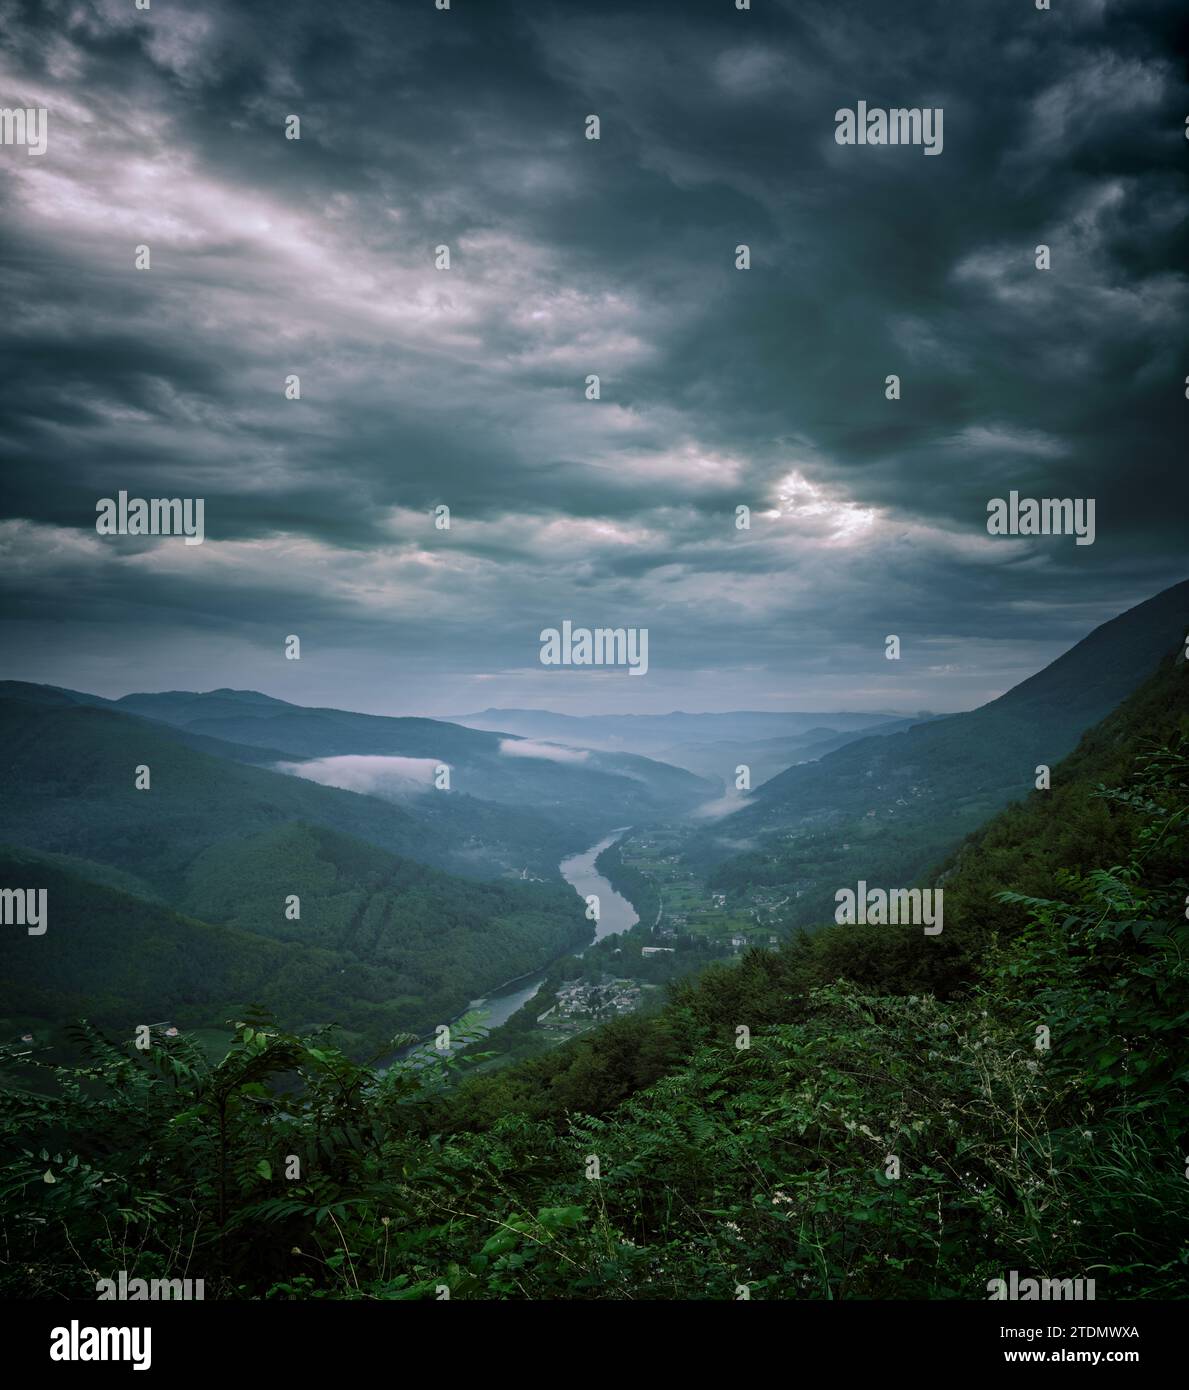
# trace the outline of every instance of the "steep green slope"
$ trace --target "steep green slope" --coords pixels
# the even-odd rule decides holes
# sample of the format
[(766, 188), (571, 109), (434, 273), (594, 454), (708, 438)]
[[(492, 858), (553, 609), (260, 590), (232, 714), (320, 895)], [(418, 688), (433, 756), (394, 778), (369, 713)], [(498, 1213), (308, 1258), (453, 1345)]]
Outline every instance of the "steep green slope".
[(1084, 734), (1075, 750), (1053, 769), (1051, 791), (1036, 791), (999, 813), (924, 877), (945, 890), (945, 929), (941, 936), (927, 940), (919, 932), (831, 926), (813, 943), (820, 954), (822, 978), (843, 974), (873, 989), (898, 988), (952, 992), (973, 982), (999, 936), (1018, 928), (1025, 914), (996, 900), (1002, 890), (1041, 895), (1052, 888), (1058, 869), (1083, 872), (1095, 865), (1119, 861), (1134, 831), (1129, 816), (1113, 803), (1094, 796), (1097, 787), (1123, 785), (1147, 748), (1189, 737), (1189, 677), (1183, 653), (1167, 658), (1156, 673), (1104, 720)]
[[(567, 885), (538, 883), (495, 883), (458, 879), (319, 827), (289, 824), (240, 841), (213, 846), (194, 859), (185, 874), (182, 901), (185, 908), (208, 918), (295, 945), (334, 948), (385, 974), (392, 1003), (405, 1004), (405, 995), (422, 995), (464, 1003), (485, 988), (535, 968), (567, 948), (588, 941), (592, 933), (580, 900)], [(300, 898), (300, 918), (293, 920), (283, 909), (290, 894)]]
[(735, 892), (754, 886), (786, 886), (795, 896), (791, 924), (803, 925), (829, 918), (835, 890), (863, 879), (873, 886), (908, 886), (995, 812), (1032, 789), (1038, 765), (1053, 766), (1073, 748), (1081, 734), (1134, 690), (1189, 629), (1189, 580), (1162, 593), (1105, 624), (1048, 667), (1002, 697), (969, 714), (941, 718), (883, 738), (864, 737), (810, 764), (790, 768), (758, 789), (750, 804), (692, 842), (687, 858), (700, 865), (713, 864), (750, 839), (753, 846), (716, 865), (710, 885)]
[[(134, 1024), (164, 1021), (193, 1024), (206, 1022), (216, 1006), (248, 1003), (260, 985), (281, 975), (287, 962), (284, 948), (249, 934), (199, 921), (64, 870), (58, 862), (5, 846), (0, 849), (0, 883), (47, 890), (48, 927), (43, 936), (29, 937), (18, 928), (0, 932), (0, 1014), (35, 1016), (57, 1024), (87, 1017), (130, 1033)], [(316, 964), (329, 970), (331, 958), (323, 956)]]

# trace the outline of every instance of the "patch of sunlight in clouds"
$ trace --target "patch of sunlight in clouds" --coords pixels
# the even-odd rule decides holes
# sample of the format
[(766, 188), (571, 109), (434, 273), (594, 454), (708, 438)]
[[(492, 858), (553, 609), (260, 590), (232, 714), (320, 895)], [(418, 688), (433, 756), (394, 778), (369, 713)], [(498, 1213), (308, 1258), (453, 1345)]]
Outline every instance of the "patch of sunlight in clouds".
[(782, 479), (777, 487), (775, 512), (767, 514), (809, 520), (824, 531), (831, 542), (845, 545), (865, 539), (875, 525), (880, 512), (875, 508), (862, 507), (834, 491), (810, 482), (797, 470), (793, 470)]

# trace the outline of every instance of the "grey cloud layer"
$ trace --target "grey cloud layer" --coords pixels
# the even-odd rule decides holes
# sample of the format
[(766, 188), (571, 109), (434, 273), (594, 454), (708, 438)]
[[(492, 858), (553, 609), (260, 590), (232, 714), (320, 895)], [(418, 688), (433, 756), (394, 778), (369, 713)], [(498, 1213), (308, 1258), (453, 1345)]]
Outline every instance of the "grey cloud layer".
[[(3, 148), (5, 420), (2, 569), (16, 675), (114, 687), (184, 685), (184, 673), (372, 708), (460, 709), (482, 687), (482, 703), (654, 708), (798, 703), (960, 707), (1002, 689), (1107, 616), (1184, 576), (1184, 260), (1186, 83), (1172, 56), (1186, 29), (1174, 3), (1058, 7), (1054, 13), (970, 4), (597, 5), (209, 5), (145, 12), (107, 3), (4, 6), (13, 42), (2, 67), (4, 102), (50, 109), (50, 152), (40, 160)], [(650, 626), (653, 668), (647, 681), (556, 679), (534, 668), (538, 630), (561, 619)], [(185, 555), (169, 543), (98, 541), (94, 501), (118, 490), (205, 497), (208, 541)], [(984, 504), (1008, 490), (1098, 498), (1097, 544), (988, 540)], [(858, 101), (945, 107), (945, 153), (836, 146), (832, 113)], [(278, 669), (281, 636), (307, 640), (300, 673)], [(883, 634), (905, 639), (903, 669), (882, 662)], [(455, 512), (450, 533), (433, 530), (428, 510), (443, 501)], [(756, 509), (751, 533), (734, 531), (736, 503)], [(454, 268), (435, 273), (432, 247), (449, 243)], [(1032, 268), (1036, 243), (1053, 246), (1053, 270)], [(733, 270), (736, 243), (752, 245), (753, 270)], [(138, 243), (152, 246), (152, 272), (131, 269)], [(603, 400), (582, 399), (586, 373), (602, 376)], [(901, 402), (883, 399), (888, 372), (904, 378)], [(581, 138), (589, 111), (603, 120), (598, 144)], [(287, 373), (301, 374), (302, 401), (282, 397)], [(301, 114), (302, 140), (282, 139), (288, 113)]]

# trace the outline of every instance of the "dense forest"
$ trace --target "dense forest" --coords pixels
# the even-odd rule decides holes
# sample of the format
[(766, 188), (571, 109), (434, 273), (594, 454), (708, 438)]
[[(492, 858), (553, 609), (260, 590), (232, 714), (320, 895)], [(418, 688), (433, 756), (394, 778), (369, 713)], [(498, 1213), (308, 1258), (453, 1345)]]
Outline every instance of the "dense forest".
[(466, 881), (322, 828), (296, 822), (198, 853), (176, 884), (173, 897), (183, 910), (124, 891), (118, 873), (106, 884), (81, 875), (74, 860), (0, 848), (0, 875), (7, 884), (37, 882), (47, 890), (54, 925), (32, 950), (18, 933), (0, 939), (0, 1016), (37, 1026), (85, 1014), (96, 1023), (128, 1030), (130, 1018), (206, 1027), (253, 1003), (265, 1005), (288, 1028), (332, 1017), (344, 1027), (343, 1044), (355, 1053), (379, 1046), (396, 1032), (423, 1032), (456, 1013), (492, 982), (530, 970), (590, 938), (580, 903), (564, 884)]
[(1043, 1278), (1094, 1277), (1101, 1299), (1189, 1296), (1186, 1068), (1177, 1051), (1189, 1014), (1189, 710), (1184, 659), (1170, 661), (1055, 768), (1053, 788), (1001, 813), (938, 870), (947, 905), (943, 936), (834, 926), (674, 984), (663, 1010), (619, 1020), (555, 1052), (494, 1074), (479, 1074), (481, 1048), (453, 1056), (426, 1048), (383, 1072), (350, 1058), (332, 1032), (296, 1033), (258, 1015), (235, 1019), (224, 1056), (215, 1061), (188, 1036), (156, 1036), (145, 1053), (80, 1023), (81, 1062), (59, 1063), (31, 1045), (5, 1048), (2, 1117), (4, 1281), (8, 1294), (87, 1295), (110, 1273), (205, 1278), (209, 1298), (473, 1299), (985, 1298), (987, 1282), (1015, 1269)]

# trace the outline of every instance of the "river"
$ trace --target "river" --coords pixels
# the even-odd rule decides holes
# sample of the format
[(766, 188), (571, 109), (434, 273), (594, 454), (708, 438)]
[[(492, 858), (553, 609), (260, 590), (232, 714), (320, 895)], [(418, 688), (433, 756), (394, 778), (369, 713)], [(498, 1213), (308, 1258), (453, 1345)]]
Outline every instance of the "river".
[[(623, 827), (614, 831), (586, 852), (563, 860), (558, 867), (562, 875), (583, 899), (593, 894), (598, 895), (600, 916), (596, 924), (594, 941), (610, 935), (627, 931), (640, 920), (631, 903), (614, 889), (608, 880), (595, 869), (596, 859), (631, 828)], [(582, 955), (588, 947), (574, 954)]]
[[(594, 942), (612, 934), (625, 932), (638, 922), (639, 918), (632, 904), (614, 889), (608, 880), (595, 869), (595, 860), (631, 827), (621, 827), (584, 852), (561, 861), (558, 870), (583, 900), (593, 894), (599, 897), (599, 918), (595, 925)], [(490, 1032), (506, 1022), (533, 997), (546, 977), (547, 969), (510, 981), (468, 1004), (466, 1012), (483, 1010), (482, 1026)], [(564, 953), (582, 956), (588, 947)]]
[[(586, 851), (562, 860), (558, 870), (583, 900), (594, 893), (599, 899), (599, 918), (595, 925), (594, 942), (614, 933), (626, 932), (640, 920), (630, 901), (617, 892), (606, 878), (597, 872), (594, 861), (631, 827), (619, 827)], [(481, 1025), (488, 1033), (505, 1023), (534, 996), (549, 972), (547, 968), (507, 981), (484, 996), (470, 1001), (464, 1013), (482, 1010)], [(416, 1044), (395, 1055), (403, 1057), (425, 1044)], [(593, 941), (580, 950), (562, 953), (581, 956)], [(451, 1029), (457, 1024), (458, 1018), (450, 1021)]]

